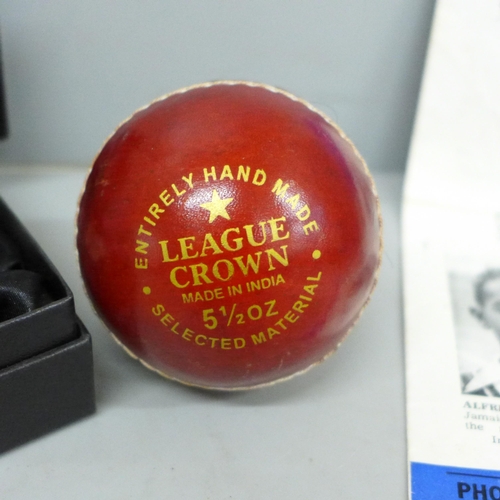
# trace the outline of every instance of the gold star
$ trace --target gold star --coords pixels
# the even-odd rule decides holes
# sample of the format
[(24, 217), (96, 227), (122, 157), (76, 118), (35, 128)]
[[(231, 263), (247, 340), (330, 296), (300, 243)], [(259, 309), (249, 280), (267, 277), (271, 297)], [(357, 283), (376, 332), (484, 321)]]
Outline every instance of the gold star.
[(220, 216), (230, 221), (230, 217), (227, 212), (226, 207), (234, 200), (231, 198), (221, 199), (217, 191), (214, 189), (212, 193), (212, 200), (206, 203), (200, 204), (200, 208), (201, 207), (209, 211), (210, 213), (209, 223), (211, 223), (219, 216)]

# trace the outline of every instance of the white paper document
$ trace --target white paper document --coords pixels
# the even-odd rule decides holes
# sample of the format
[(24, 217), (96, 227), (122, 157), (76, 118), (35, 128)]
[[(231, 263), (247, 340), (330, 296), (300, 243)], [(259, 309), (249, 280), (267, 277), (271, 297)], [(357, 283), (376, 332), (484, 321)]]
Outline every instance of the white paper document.
[(438, 0), (435, 15), (406, 178), (403, 209), (403, 257), (406, 347), (408, 446), (410, 479), (409, 486), (411, 500), (437, 500), (460, 499), (500, 500), (500, 0)]

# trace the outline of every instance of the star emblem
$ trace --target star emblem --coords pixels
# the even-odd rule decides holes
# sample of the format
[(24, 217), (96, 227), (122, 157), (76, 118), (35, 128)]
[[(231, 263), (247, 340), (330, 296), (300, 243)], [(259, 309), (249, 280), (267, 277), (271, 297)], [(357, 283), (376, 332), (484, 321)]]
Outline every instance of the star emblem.
[(230, 217), (226, 209), (226, 207), (234, 200), (231, 198), (221, 199), (217, 191), (214, 189), (212, 193), (212, 198), (210, 202), (200, 204), (200, 208), (201, 207), (209, 211), (210, 213), (209, 224), (215, 221), (218, 216), (222, 217), (230, 221)]

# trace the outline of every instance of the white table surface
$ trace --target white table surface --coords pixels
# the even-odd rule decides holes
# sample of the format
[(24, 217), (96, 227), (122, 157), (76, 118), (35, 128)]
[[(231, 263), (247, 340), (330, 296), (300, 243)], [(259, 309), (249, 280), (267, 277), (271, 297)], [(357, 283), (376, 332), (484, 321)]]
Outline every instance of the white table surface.
[(97, 414), (0, 456), (0, 499), (107, 499), (230, 499), (401, 500), (407, 497), (403, 343), (400, 249), (400, 205), (402, 174), (387, 173), (375, 175), (383, 210), (385, 231), (384, 260), (379, 284), (369, 305), (355, 329), (335, 356), (306, 374), (275, 386), (249, 392), (217, 393), (196, 390), (162, 379), (130, 358), (115, 344), (93, 311), (83, 291), (77, 264), (74, 242), (76, 204), (87, 170), (75, 167), (28, 167), (20, 168), (0, 167), (0, 194), (44, 248), (74, 292), (78, 313), (93, 336), (97, 406)]

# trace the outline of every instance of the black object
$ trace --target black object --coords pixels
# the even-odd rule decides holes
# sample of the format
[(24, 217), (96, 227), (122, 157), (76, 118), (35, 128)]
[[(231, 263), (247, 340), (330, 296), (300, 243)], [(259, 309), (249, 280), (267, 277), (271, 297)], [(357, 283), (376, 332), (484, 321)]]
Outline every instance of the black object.
[(55, 268), (34, 240), (0, 198), (0, 453), (95, 412), (95, 405), (91, 338), (84, 326), (76, 317), (72, 293)]
[(6, 99), (2, 68), (1, 45), (0, 46), (0, 139), (5, 139), (8, 135), (7, 114)]

